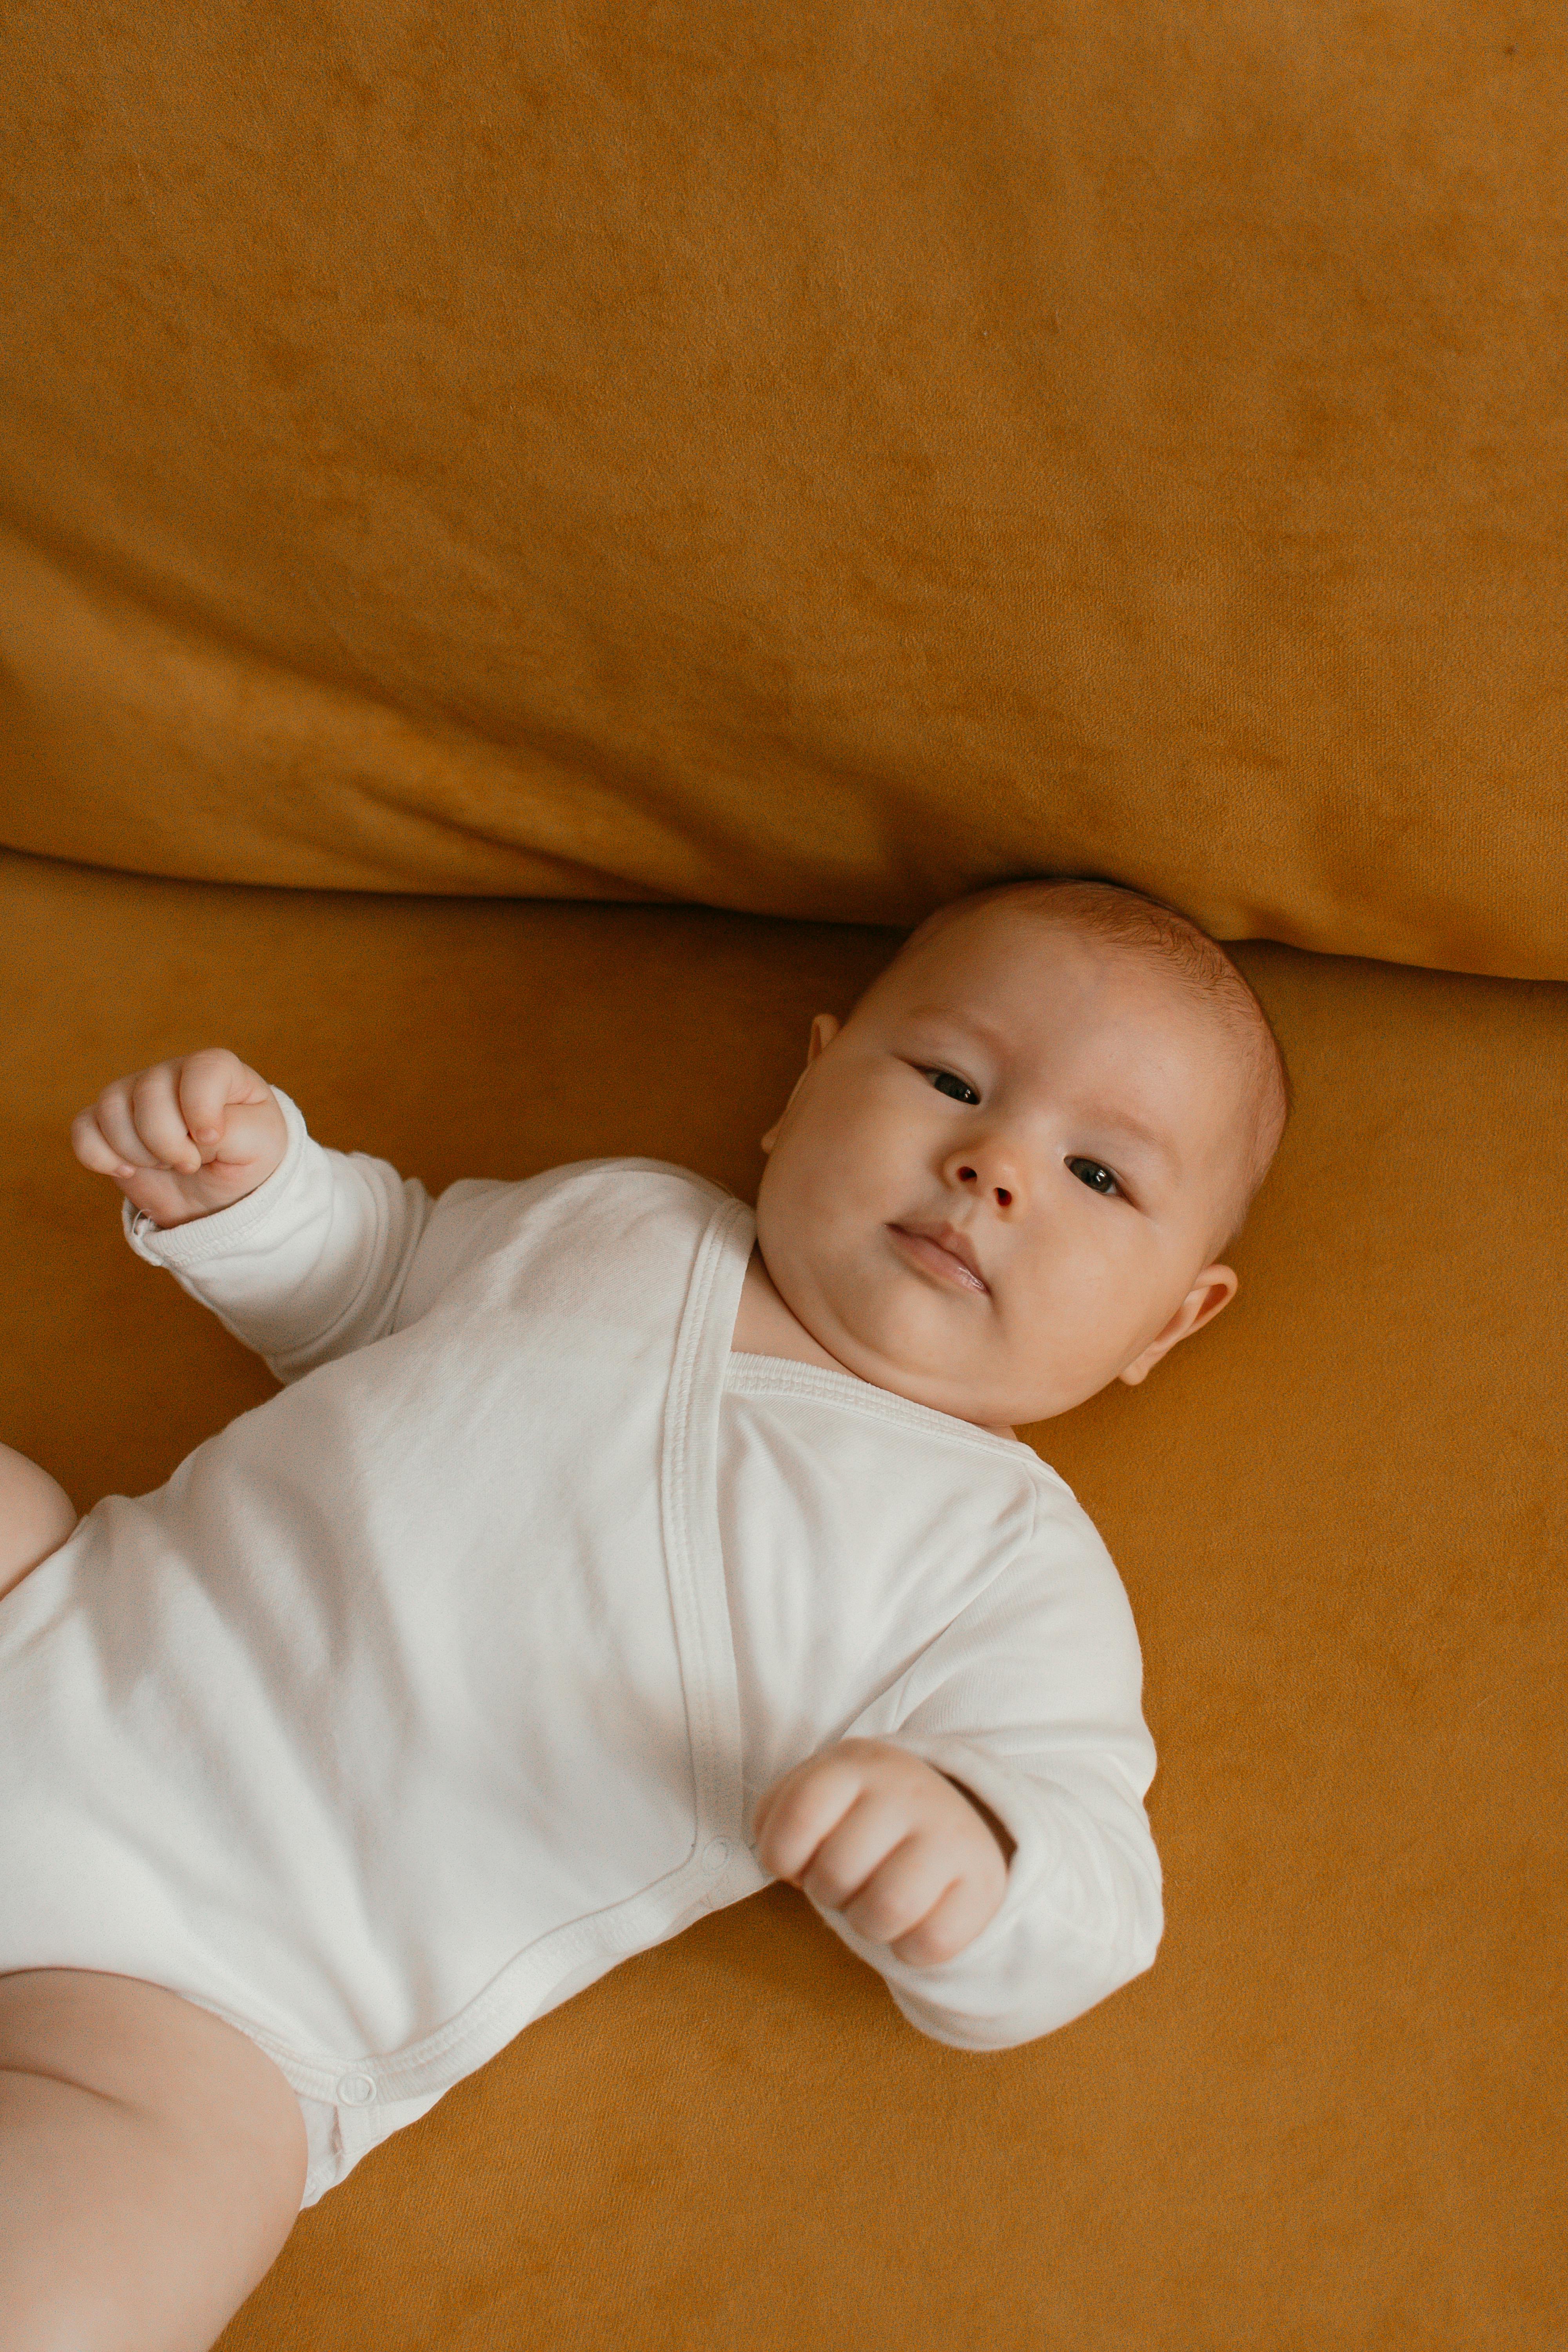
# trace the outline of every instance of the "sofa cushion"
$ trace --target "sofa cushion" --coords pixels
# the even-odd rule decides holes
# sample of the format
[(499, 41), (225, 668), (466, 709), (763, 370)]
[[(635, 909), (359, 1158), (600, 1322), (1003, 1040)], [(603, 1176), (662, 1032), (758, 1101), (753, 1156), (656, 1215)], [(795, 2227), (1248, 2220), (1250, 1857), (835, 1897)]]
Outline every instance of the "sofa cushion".
[[(925, 2042), (794, 1891), (775, 1886), (624, 1966), (542, 2021), (305, 2214), (275, 2269), (224, 2339), (226, 2352), (495, 2352), (500, 2346), (953, 2352), (1239, 2352), (1414, 2344), (1545, 2352), (1564, 2341), (1562, 1971), (1568, 1913), (1562, 1697), (1568, 1664), (1561, 1172), (1568, 1153), (1568, 991), (1251, 947), (1240, 950), (1291, 1058), (1299, 1109), (1237, 1254), (1237, 1302), (1136, 1391), (1117, 1387), (1032, 1435), (1101, 1526), (1134, 1603), (1161, 1767), (1149, 1804), (1166, 1873), (1167, 1935), (1152, 1972), (1058, 2034), (989, 2057)], [(71, 1160), (68, 1120), (113, 1074), (223, 1041), (290, 1091), (326, 1142), (383, 1153), (431, 1185), (623, 1151), (672, 1159), (749, 1195), (816, 1011), (845, 1012), (896, 935), (676, 909), (368, 898), (128, 878), (0, 856), (0, 1436), (37, 1454), (79, 1501), (157, 1485), (196, 1442), (271, 1391), (264, 1368), (122, 1244), (113, 1190)]]
[(668, 898), (798, 916), (906, 923), (965, 887), (1022, 871), (1095, 871), (1169, 897), (1215, 932), (1471, 971), (1568, 978), (1563, 433), (1568, 62), (1557, 16), (1463, 0), (1131, 8), (697, 0), (504, 10), (147, 0), (129, 13), (59, 0), (11, 14), (4, 84), (0, 478), (0, 841), (160, 874), (384, 889)]

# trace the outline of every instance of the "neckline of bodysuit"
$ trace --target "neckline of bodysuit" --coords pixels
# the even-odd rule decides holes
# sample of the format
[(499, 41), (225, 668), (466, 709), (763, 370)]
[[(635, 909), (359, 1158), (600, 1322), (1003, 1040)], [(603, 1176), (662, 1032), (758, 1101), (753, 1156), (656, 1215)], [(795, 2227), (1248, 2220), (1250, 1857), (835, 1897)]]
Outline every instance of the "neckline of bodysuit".
[(793, 1359), (731, 1350), (724, 1385), (726, 1389), (751, 1395), (803, 1395), (870, 1413), (874, 1416), (1004, 1454), (1026, 1454), (1036, 1463), (1039, 1458), (1022, 1440), (1003, 1438), (987, 1430), (866, 1381), (852, 1373)]

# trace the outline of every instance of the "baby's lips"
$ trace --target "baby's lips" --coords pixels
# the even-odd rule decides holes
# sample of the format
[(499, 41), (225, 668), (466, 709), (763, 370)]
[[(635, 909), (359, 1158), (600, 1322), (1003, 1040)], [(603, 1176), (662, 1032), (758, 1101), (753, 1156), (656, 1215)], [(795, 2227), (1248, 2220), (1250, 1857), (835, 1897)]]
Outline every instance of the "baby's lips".
[(983, 1294), (989, 1292), (989, 1286), (976, 1268), (956, 1251), (938, 1239), (936, 1235), (901, 1225), (890, 1228), (935, 1270), (964, 1287)]

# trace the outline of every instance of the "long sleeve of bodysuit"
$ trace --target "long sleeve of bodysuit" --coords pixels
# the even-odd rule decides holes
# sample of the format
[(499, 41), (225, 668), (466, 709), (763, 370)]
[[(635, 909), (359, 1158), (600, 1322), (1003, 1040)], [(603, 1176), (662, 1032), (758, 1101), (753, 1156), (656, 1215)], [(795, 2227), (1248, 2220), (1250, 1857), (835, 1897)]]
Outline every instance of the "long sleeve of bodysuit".
[(422, 1184), (372, 1156), (331, 1151), (310, 1138), (296, 1104), (274, 1088), (288, 1128), (288, 1145), (281, 1163), (257, 1190), (221, 1212), (165, 1230), (122, 1204), (123, 1230), (137, 1255), (166, 1270), (237, 1338), (262, 1356), (279, 1379), (289, 1383), (317, 1365), (369, 1344), (409, 1319), (409, 1277), (418, 1257), (421, 1291), (429, 1295), (441, 1261), (459, 1262), (469, 1232), (488, 1200), (510, 1186), (466, 1179), (434, 1200)]
[(874, 1705), (850, 1733), (893, 1739), (980, 1798), (1016, 1839), (1004, 1904), (973, 1944), (948, 1963), (916, 1967), (854, 1932), (839, 1914), (822, 1908), (824, 1921), (884, 1978), (900, 2011), (931, 2038), (973, 2050), (1007, 2047), (1055, 2030), (1151, 1967), (1163, 1930), (1161, 1868), (1142, 1800), (1154, 1770), (1154, 1748), (1140, 1714), (1141, 1663), (1131, 1613), (1115, 1570), (1088, 1520), (1064, 1491), (1059, 1518), (1045, 1502), (1028, 1549), (919, 1657), (897, 1688)]

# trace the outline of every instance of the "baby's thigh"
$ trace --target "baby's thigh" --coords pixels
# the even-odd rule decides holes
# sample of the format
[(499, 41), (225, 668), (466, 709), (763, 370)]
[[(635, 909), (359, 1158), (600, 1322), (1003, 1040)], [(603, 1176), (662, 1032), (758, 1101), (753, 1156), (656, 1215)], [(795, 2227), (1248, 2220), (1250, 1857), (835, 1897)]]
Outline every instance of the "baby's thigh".
[(65, 1540), (78, 1521), (75, 1508), (62, 1488), (43, 1468), (8, 1446), (0, 1445), (0, 1594), (4, 1593)]
[(272, 2263), (297, 2216), (305, 2172), (305, 2132), (298, 2101), (283, 2075), (247, 2036), (169, 1991), (129, 1978), (53, 1969), (0, 1978), (0, 2352), (205, 2352)]

